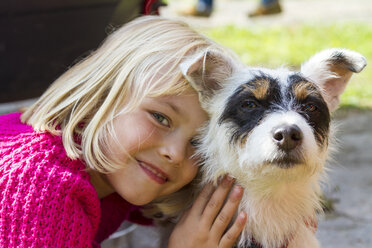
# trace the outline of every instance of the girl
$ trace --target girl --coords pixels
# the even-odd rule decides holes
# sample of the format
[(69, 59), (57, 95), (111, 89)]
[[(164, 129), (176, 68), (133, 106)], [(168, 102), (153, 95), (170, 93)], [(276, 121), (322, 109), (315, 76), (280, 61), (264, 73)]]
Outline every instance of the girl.
[[(162, 205), (166, 215), (177, 211), (187, 189), (197, 173), (196, 159), (192, 157), (197, 130), (207, 118), (206, 113), (200, 107), (196, 93), (183, 78), (178, 66), (185, 57), (208, 50), (224, 50), (183, 24), (158, 17), (141, 17), (129, 23), (110, 35), (100, 48), (83, 61), (75, 65), (53, 83), (40, 99), (23, 114), (15, 113), (0, 116), (0, 247), (96, 247), (116, 229), (124, 219), (146, 224), (150, 222), (139, 214), (139, 207), (155, 201)], [(169, 247), (231, 247), (243, 228), (246, 218), (244, 213), (239, 214), (232, 227), (226, 228), (236, 210), (242, 195), (242, 188), (233, 185), (233, 180), (226, 176), (218, 187), (208, 185), (178, 223), (169, 240)], [(234, 188), (231, 194), (227, 196), (230, 189)]]

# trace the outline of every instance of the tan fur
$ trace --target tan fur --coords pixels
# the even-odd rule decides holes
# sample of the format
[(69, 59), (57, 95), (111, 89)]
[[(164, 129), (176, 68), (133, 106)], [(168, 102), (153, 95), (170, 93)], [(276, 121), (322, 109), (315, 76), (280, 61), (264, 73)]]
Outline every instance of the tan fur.
[(312, 83), (308, 82), (301, 82), (303, 83), (299, 83), (294, 86), (294, 92), (296, 96), (299, 100), (303, 100), (307, 98), (308, 96), (312, 95), (319, 96), (319, 95), (314, 89), (314, 87)]
[(251, 91), (255, 97), (255, 98), (260, 99), (265, 99), (270, 85), (269, 81), (265, 80), (258, 80), (254, 83), (255, 87), (250, 87), (246, 85), (243, 86), (247, 87), (245, 88)]

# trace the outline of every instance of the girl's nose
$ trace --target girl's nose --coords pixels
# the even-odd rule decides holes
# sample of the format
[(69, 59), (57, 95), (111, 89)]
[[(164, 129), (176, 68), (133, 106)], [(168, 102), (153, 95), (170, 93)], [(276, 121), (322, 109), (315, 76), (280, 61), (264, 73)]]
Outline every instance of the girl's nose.
[(159, 148), (159, 152), (160, 154), (167, 162), (177, 166), (181, 164), (184, 160), (186, 156), (187, 150), (187, 144), (186, 142), (179, 139), (172, 139), (174, 140), (169, 140)]

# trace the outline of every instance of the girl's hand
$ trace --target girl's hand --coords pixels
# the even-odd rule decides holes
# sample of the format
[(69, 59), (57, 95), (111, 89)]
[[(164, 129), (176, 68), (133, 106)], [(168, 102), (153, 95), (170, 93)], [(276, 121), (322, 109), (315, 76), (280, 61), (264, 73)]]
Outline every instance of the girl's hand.
[(239, 214), (231, 227), (227, 229), (228, 225), (233, 217), (237, 209), (243, 194), (243, 189), (239, 185), (234, 187), (225, 204), (225, 199), (232, 187), (234, 180), (228, 176), (225, 176), (220, 185), (216, 188), (210, 183), (205, 186), (191, 208), (185, 212), (176, 226), (171, 235), (169, 241), (168, 248), (187, 248), (191, 247), (216, 248), (221, 248), (232, 247), (243, 229), (246, 219), (246, 213), (242, 212)]

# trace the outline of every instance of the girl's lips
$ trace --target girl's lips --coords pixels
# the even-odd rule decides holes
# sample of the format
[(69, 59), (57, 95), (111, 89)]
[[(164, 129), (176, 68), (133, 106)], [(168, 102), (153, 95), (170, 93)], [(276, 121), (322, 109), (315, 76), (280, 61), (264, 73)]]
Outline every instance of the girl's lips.
[(163, 172), (159, 169), (153, 165), (149, 164), (139, 160), (137, 160), (138, 163), (142, 170), (152, 179), (156, 182), (160, 184), (163, 184), (167, 182), (168, 180), (168, 176)]

